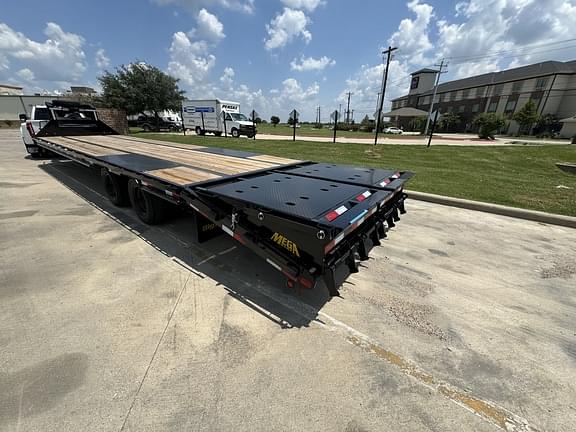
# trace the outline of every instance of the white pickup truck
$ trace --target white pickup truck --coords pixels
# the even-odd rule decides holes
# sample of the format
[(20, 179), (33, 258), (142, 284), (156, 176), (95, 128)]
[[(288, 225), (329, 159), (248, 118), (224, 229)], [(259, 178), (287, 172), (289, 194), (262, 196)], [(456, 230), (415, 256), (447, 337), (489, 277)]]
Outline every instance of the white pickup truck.
[(39, 157), (44, 156), (45, 150), (35, 144), (33, 138), (38, 131), (45, 126), (50, 119), (50, 114), (47, 105), (36, 105), (32, 106), (30, 118), (25, 114), (20, 114), (21, 123), (20, 128), (21, 136), (27, 151), (33, 157)]
[(68, 128), (75, 126), (74, 120), (84, 121), (89, 120), (97, 121), (98, 117), (95, 108), (91, 106), (72, 101), (55, 100), (48, 102), (44, 105), (34, 105), (31, 110), (30, 118), (25, 114), (20, 114), (21, 125), (20, 126), (21, 136), (27, 151), (33, 158), (38, 157), (46, 157), (51, 155), (49, 150), (37, 145), (34, 139), (37, 133), (47, 125), (50, 121), (57, 122), (65, 120)]

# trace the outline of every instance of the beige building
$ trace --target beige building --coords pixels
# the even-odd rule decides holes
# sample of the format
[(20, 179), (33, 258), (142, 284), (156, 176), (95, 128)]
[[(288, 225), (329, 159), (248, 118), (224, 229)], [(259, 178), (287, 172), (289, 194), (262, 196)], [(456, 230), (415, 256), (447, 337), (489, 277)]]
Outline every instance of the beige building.
[[(539, 115), (552, 114), (559, 120), (574, 116), (576, 112), (576, 60), (567, 62), (549, 61), (498, 72), (484, 74), (463, 79), (446, 82), (439, 85), (434, 105), (439, 108), (441, 113), (453, 112), (460, 116), (461, 122), (457, 127), (457, 131), (469, 131), (473, 130), (472, 121), (477, 114), (485, 112), (494, 112), (502, 114), (510, 120), (502, 133), (519, 133), (519, 125), (511, 119), (514, 113), (521, 109), (528, 100), (535, 101)], [(408, 106), (428, 111), (431, 103), (434, 84), (438, 71), (430, 69), (423, 69), (413, 73), (409, 93), (392, 101), (392, 109)]]
[(15, 86), (4, 84), (0, 84), (0, 95), (23, 95), (23, 87)]

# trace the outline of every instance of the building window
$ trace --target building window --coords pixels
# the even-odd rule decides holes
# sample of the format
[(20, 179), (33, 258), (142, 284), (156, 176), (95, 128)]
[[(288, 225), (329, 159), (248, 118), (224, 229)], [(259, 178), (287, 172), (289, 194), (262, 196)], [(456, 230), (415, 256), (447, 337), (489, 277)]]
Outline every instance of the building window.
[(445, 93), (440, 93), (442, 94), (439, 94), (438, 98), (438, 102), (444, 102), (445, 97)]
[(498, 106), (498, 102), (491, 102), (489, 105), (487, 112), (496, 112), (497, 106)]
[(465, 109), (465, 106), (464, 105), (460, 105), (458, 109), (459, 114), (460, 113), (463, 113)]
[(508, 113), (514, 112), (515, 108), (516, 108), (517, 100), (512, 100), (514, 101), (508, 101), (506, 104), (505, 108), (505, 112)]
[(414, 76), (412, 79), (410, 89), (417, 89), (419, 84), (419, 76)]
[(455, 101), (456, 97), (457, 91), (454, 91), (449, 93), (449, 100), (451, 101)]
[(493, 96), (501, 95), (503, 91), (504, 85), (505, 84), (499, 84), (493, 87)]
[(470, 89), (464, 89), (462, 92), (462, 99), (468, 99), (470, 95)]
[(431, 100), (431, 96), (427, 95), (429, 96), (424, 97), (424, 105), (426, 105), (430, 104)]
[(472, 107), (472, 113), (478, 113), (479, 111), (480, 105), (478, 104), (474, 104)]
[(548, 81), (548, 77), (543, 77), (545, 78), (538, 78), (536, 82), (536, 90), (543, 90), (546, 86)]
[(524, 81), (518, 81), (513, 83), (512, 92), (512, 94), (517, 94), (521, 92)]

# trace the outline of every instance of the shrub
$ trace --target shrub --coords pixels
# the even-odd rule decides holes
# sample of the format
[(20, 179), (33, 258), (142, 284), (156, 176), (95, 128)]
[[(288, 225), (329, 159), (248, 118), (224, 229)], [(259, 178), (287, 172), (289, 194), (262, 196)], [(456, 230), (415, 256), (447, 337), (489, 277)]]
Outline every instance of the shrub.
[(494, 139), (494, 134), (497, 130), (501, 128), (506, 124), (506, 119), (499, 114), (493, 113), (483, 113), (474, 118), (473, 124), (479, 128), (478, 134), (480, 138), (487, 139)]

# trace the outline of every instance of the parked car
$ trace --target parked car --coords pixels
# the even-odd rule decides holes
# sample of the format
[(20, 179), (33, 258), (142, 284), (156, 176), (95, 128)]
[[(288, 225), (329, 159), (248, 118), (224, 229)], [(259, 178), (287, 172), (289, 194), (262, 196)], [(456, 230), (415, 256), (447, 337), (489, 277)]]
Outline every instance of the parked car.
[(182, 125), (178, 118), (174, 117), (159, 117), (157, 118), (153, 116), (140, 115), (138, 118), (137, 125), (142, 128), (146, 132), (180, 132), (182, 129)]
[(386, 134), (402, 134), (403, 132), (403, 130), (399, 128), (393, 127), (386, 127), (383, 132)]

